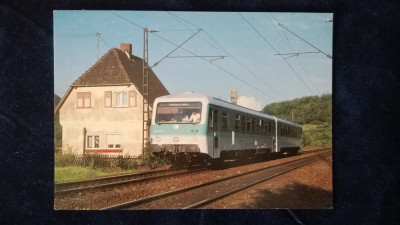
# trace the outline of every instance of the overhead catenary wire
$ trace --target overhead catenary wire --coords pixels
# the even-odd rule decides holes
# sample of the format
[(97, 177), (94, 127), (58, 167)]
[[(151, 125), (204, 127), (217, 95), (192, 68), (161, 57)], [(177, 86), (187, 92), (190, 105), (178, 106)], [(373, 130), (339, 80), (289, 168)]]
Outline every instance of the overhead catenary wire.
[[(251, 87), (267, 96), (272, 99), (277, 100), (278, 100), (265, 92), (247, 82), (234, 74), (219, 66), (196, 54), (182, 47), (179, 47), (183, 50), (193, 55), (198, 57), (204, 61), (218, 68), (226, 73), (231, 76), (245, 84)], [(176, 46), (178, 46), (178, 45), (158, 35), (154, 33), (152, 34)]]
[[(171, 17), (187, 28), (187, 30), (192, 30), (194, 29), (191, 29), (185, 24), (180, 21), (181, 20), (192, 25), (193, 26), (197, 28), (195, 29), (194, 30), (198, 29), (202, 29), (204, 33), (208, 35), (206, 31), (204, 29), (197, 25), (192, 23), (189, 21), (181, 17), (170, 12), (167, 12)], [(200, 36), (198, 37), (201, 39), (212, 47), (218, 50), (220, 50), (217, 47), (212, 44), (207, 40), (206, 40)]]
[[(285, 41), (286, 39), (286, 41), (290, 49), (294, 52), (296, 52), (295, 51), (287, 36), (285, 31), (282, 29), (281, 29), (284, 36), (285, 36), (285, 40), (279, 33), (275, 27), (274, 24), (272, 24), (274, 29), (285, 43)], [(316, 89), (315, 87), (316, 87), (314, 83), (310, 77), (302, 62), (299, 57), (297, 59), (303, 71), (309, 80), (312, 86)], [(268, 15), (279, 24), (280, 22), (272, 15), (274, 14), (269, 13)], [(317, 53), (319, 53), (318, 51)]]
[(119, 15), (115, 13), (110, 10), (109, 11), (109, 12), (118, 17), (136, 26), (137, 27), (142, 28), (140, 29), (144, 29), (145, 28), (127, 19), (122, 16)]
[(295, 33), (284, 26), (282, 25), (284, 24), (279, 23), (279, 26), (283, 27), (285, 29), (300, 39), (311, 46), (316, 49), (320, 52), (327, 56), (328, 58), (332, 59), (332, 56), (330, 54), (326, 53), (310, 43), (304, 39), (299, 36)]
[[(280, 54), (280, 52), (262, 35), (261, 34), (244, 16), (240, 13), (238, 13), (243, 19), (266, 43), (278, 54)], [(311, 89), (306, 83), (295, 70), (291, 64), (281, 55), (280, 56), (286, 63), (289, 67), (295, 74), (299, 79), (312, 94), (314, 94), (314, 93)]]
[[(274, 90), (274, 92), (282, 97), (286, 98), (286, 97), (272, 86), (259, 77), (246, 66), (244, 64), (231, 54), (212, 37), (207, 31), (203, 29), (203, 33), (204, 33), (214, 42), (219, 46), (218, 48), (206, 41), (209, 45), (219, 50), (220, 47), (222, 51), (223, 51), (228, 54), (229, 57), (233, 59), (236, 63), (240, 64), (243, 68), (251, 74), (258, 80), (265, 85), (270, 89)], [(168, 12), (170, 15), (175, 17), (179, 19), (196, 27), (197, 28), (201, 28), (201, 27), (181, 17), (170, 12)], [(178, 20), (182, 25), (188, 28), (185, 24), (182, 23)], [(273, 99), (277, 100), (276, 98)]]
[[(219, 66), (196, 54), (180, 46), (179, 48), (193, 55), (198, 57), (203, 60), (218, 68), (226, 73), (230, 75), (236, 79), (262, 93), (272, 99), (277, 100), (279, 100), (275, 98), (256, 87), (245, 81), (239, 77), (228, 71)], [(145, 28), (141, 26), (111, 11), (109, 11), (109, 12), (126, 21), (132, 24), (137, 27), (144, 29)], [(165, 41), (178, 47), (178, 45), (166, 39), (159, 35), (154, 32), (151, 32), (149, 33)]]
[(178, 46), (164, 57), (160, 60), (155, 63), (152, 67), (156, 66), (157, 65), (163, 60), (173, 53), (174, 52), (179, 48), (189, 41), (191, 39), (200, 32), (203, 30), (201, 29), (197, 29), (199, 30), (187, 39), (181, 44)]

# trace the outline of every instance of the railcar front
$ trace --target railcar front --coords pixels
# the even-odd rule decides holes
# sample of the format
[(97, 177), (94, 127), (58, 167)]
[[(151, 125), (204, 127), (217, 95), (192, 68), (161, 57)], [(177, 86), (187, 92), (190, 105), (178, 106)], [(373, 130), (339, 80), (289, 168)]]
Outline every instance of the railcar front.
[(156, 99), (154, 103), (151, 129), (150, 136), (151, 143), (149, 148), (150, 152), (157, 155), (169, 157), (173, 164), (192, 164), (207, 163), (210, 157), (207, 153), (207, 143), (206, 136), (207, 128), (206, 124), (207, 116), (207, 107), (208, 103), (207, 98), (195, 95), (189, 95), (164, 96)]

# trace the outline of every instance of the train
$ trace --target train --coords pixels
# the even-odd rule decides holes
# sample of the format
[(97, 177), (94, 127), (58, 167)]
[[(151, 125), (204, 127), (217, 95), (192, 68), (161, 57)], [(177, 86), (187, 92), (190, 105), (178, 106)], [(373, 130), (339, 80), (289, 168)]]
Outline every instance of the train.
[(191, 92), (164, 96), (156, 98), (153, 104), (153, 110), (151, 121), (149, 150), (152, 154), (169, 158), (173, 164), (202, 164), (206, 166), (218, 164), (227, 160), (262, 158), (267, 159), (273, 155), (289, 154), (294, 155), (302, 150), (302, 126), (298, 124), (231, 103), (220, 99), (203, 94)]

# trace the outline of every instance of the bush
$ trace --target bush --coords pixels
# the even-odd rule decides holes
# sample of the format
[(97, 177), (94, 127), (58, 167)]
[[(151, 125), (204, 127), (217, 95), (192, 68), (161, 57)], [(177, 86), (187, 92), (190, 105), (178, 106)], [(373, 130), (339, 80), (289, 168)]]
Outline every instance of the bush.
[(329, 123), (324, 123), (320, 125), (313, 124), (315, 125), (308, 124), (303, 126), (303, 142), (304, 146), (319, 146), (328, 147), (332, 146), (332, 127)]
[(78, 166), (83, 165), (83, 157), (73, 154), (72, 153), (68, 154), (57, 153), (56, 155), (55, 153), (55, 167), (61, 167), (74, 166)]
[(126, 170), (137, 169), (140, 163), (139, 159), (137, 157), (127, 156), (129, 155), (123, 156), (112, 156), (97, 154), (93, 154), (79, 155), (72, 153), (55, 153), (55, 167), (60, 167), (77, 166), (88, 167), (92, 169), (103, 168), (101, 169), (108, 168), (118, 168)]
[(146, 150), (145, 149), (144, 158), (142, 154), (139, 158), (141, 159), (141, 165), (150, 167), (152, 169), (159, 168), (169, 164), (169, 160), (167, 158), (163, 157), (155, 156), (154, 154), (150, 153)]

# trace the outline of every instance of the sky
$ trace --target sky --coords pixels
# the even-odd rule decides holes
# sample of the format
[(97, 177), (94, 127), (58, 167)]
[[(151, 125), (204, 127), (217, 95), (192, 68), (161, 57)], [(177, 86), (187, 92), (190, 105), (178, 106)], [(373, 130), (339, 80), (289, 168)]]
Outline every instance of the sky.
[(170, 93), (175, 94), (191, 91), (230, 101), (231, 90), (236, 88), (238, 95), (238, 104), (258, 111), (268, 104), (304, 97), (332, 93), (332, 58), (326, 56), (332, 54), (333, 22), (326, 22), (334, 18), (332, 13), (280, 13), (258, 12), (178, 12), (156, 11), (112, 11), (62, 10), (53, 12), (54, 22), (54, 92), (62, 98), (71, 84), (82, 75), (113, 47), (119, 48), (121, 43), (131, 43), (134, 55), (143, 58), (143, 27), (153, 31), (148, 34), (148, 51), (149, 65)]

